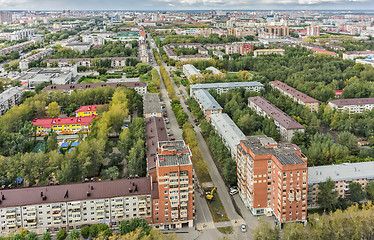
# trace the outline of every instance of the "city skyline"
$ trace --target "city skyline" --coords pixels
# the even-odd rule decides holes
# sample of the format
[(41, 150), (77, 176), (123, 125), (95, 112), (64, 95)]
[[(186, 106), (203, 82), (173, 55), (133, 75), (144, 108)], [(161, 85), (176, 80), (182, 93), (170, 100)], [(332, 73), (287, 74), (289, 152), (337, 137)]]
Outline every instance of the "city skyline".
[[(127, 0), (119, 2), (114, 0), (105, 1), (91, 0), (89, 2), (80, 0), (75, 1), (71, 0), (57, 0), (52, 2), (45, 0), (38, 1), (34, 0), (0, 0), (1, 10), (88, 10), (133, 10), (131, 11), (142, 10), (164, 11), (173, 10), (239, 10), (243, 11), (252, 10), (256, 11), (265, 10), (326, 10), (365, 11), (373, 11), (374, 8), (368, 9), (368, 6), (374, 6), (374, 0), (286, 0), (279, 1), (271, 0), (266, 0), (259, 3), (253, 0), (232, 0), (228, 1), (218, 0), (158, 0), (154, 1), (150, 0), (141, 1), (140, 3)], [(340, 6), (337, 8), (337, 3)]]

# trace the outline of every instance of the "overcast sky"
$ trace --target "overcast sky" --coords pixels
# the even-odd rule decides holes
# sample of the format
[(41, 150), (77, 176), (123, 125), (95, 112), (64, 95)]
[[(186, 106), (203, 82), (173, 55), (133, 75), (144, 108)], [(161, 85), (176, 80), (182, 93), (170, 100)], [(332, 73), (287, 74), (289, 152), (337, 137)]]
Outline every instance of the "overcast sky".
[(374, 0), (0, 0), (0, 9), (5, 10), (214, 10), (224, 9), (241, 10), (374, 10)]

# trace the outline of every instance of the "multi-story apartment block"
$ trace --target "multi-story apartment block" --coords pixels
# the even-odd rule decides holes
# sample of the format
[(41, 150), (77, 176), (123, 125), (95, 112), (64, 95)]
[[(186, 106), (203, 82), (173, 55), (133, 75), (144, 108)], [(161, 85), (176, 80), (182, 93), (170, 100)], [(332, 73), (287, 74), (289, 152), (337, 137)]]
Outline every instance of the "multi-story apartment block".
[(93, 59), (107, 60), (111, 60), (111, 66), (112, 68), (116, 68), (125, 67), (127, 59), (134, 59), (141, 60), (137, 57), (109, 57), (107, 58), (81, 58), (61, 59), (47, 59), (42, 62), (47, 62), (47, 67), (49, 67), (53, 64), (57, 64), (59, 68), (60, 67), (75, 65), (80, 66), (90, 67)]
[(374, 51), (369, 51), (370, 50), (366, 51), (356, 51), (344, 52), (343, 54), (343, 58), (344, 60), (348, 59), (353, 60), (357, 58), (365, 58), (367, 57), (374, 58)]
[(9, 54), (13, 52), (17, 52), (21, 51), (26, 47), (36, 42), (33, 40), (25, 42), (24, 42), (17, 44), (1, 49), (0, 50), (0, 55), (4, 55)]
[(179, 228), (185, 226), (192, 227), (194, 218), (193, 169), (191, 158), (192, 155), (188, 146), (184, 142), (182, 139), (177, 141), (162, 141), (158, 142), (158, 150), (156, 164), (157, 181), (158, 197), (153, 199), (152, 208), (153, 216), (152, 214), (153, 223), (156, 227), (165, 229), (174, 228)]
[(234, 36), (238, 38), (243, 38), (247, 36), (256, 36), (256, 30), (253, 28), (246, 28), (238, 27), (236, 28), (228, 28), (227, 33), (227, 35), (232, 36)]
[(97, 107), (101, 107), (104, 105), (87, 105), (85, 106), (81, 106), (75, 111), (76, 113), (76, 117), (85, 117), (94, 115), (96, 116), (98, 115), (97, 111)]
[(145, 41), (146, 40), (141, 40), (140, 42), (139, 40), (138, 51), (138, 55), (140, 59), (143, 63), (148, 63), (149, 61), (149, 57), (147, 45)]
[(225, 53), (228, 54), (238, 53), (243, 55), (247, 55), (249, 53), (254, 51), (254, 46), (250, 44), (244, 43), (233, 43), (231, 44), (227, 44), (225, 48)]
[(374, 59), (356, 59), (355, 61), (356, 63), (367, 64), (372, 65), (370, 66), (374, 67)]
[(248, 107), (254, 110), (257, 114), (261, 116), (270, 118), (274, 120), (274, 122), (278, 129), (283, 140), (291, 141), (292, 137), (293, 137), (295, 132), (298, 131), (305, 132), (305, 127), (299, 123), (294, 119), (282, 111), (267, 100), (259, 96), (255, 97), (249, 97), (248, 102)]
[(157, 143), (161, 141), (167, 141), (168, 139), (165, 122), (163, 118), (164, 117), (151, 117), (145, 119), (146, 147), (147, 145), (147, 174), (153, 179), (157, 179), (156, 170), (156, 163), (157, 157), (158, 147)]
[(232, 157), (235, 158), (235, 157), (237, 153), (237, 147), (241, 140), (245, 140), (245, 136), (244, 134), (233, 121), (226, 113), (223, 113), (219, 114), (214, 114), (210, 115), (210, 119), (209, 119), (211, 124), (222, 140), (222, 141), (230, 151)]
[(262, 135), (259, 136), (248, 136), (246, 140), (242, 140), (238, 146), (237, 151), (237, 166), (238, 184), (240, 196), (253, 215), (274, 215), (277, 223), (281, 226), (287, 222), (307, 222), (307, 187), (308, 177), (307, 159), (301, 152), (299, 148), (289, 142), (276, 142), (272, 138)]
[(22, 97), (25, 91), (25, 89), (21, 87), (13, 87), (9, 89), (0, 94), (0, 117), (3, 115), (10, 109), (14, 106), (20, 104), (22, 101)]
[(24, 59), (19, 62), (19, 68), (23, 71), (29, 68), (28, 65), (31, 62), (37, 60), (41, 60), (39, 59), (45, 58), (51, 55), (54, 51), (54, 49), (52, 48), (48, 48), (44, 50), (28, 57)]
[(195, 100), (196, 100), (207, 119), (209, 122), (209, 116), (212, 114), (222, 113), (222, 108), (218, 103), (211, 95), (208, 91), (209, 90), (204, 90), (200, 89), (195, 91), (194, 92), (193, 96)]
[(319, 108), (319, 101), (311, 97), (284, 83), (280, 81), (274, 81), (270, 82), (270, 84), (273, 88), (277, 89), (283, 94), (288, 96), (300, 104), (303, 105), (308, 108), (312, 111), (314, 111), (318, 112)]
[(317, 198), (319, 191), (318, 187), (320, 183), (325, 182), (329, 178), (335, 182), (335, 189), (339, 194), (340, 197), (345, 198), (350, 194), (349, 189), (349, 184), (352, 182), (359, 182), (362, 186), (363, 191), (369, 182), (374, 180), (374, 162), (362, 162), (360, 163), (345, 163), (337, 165), (334, 165), (311, 167), (308, 168), (309, 175), (308, 180), (308, 208), (314, 208), (319, 207), (317, 202)]
[(158, 93), (148, 93), (143, 96), (143, 113), (145, 118), (156, 117), (162, 117), (162, 110), (160, 102), (158, 95)]
[(284, 49), (258, 49), (254, 51), (254, 56), (256, 57), (261, 55), (265, 55), (276, 54), (284, 55), (285, 51)]
[(267, 33), (269, 33), (275, 36), (280, 36), (285, 37), (289, 36), (289, 27), (285, 26), (267, 26), (269, 27), (265, 27), (264, 31)]
[(357, 98), (355, 99), (338, 99), (329, 101), (328, 104), (332, 109), (337, 109), (335, 110), (343, 111), (347, 110), (349, 114), (354, 114), (361, 113), (365, 110), (371, 111), (370, 110), (374, 109), (374, 98)]
[(93, 116), (81, 117), (77, 117), (55, 118), (37, 119), (32, 120), (33, 125), (37, 127), (36, 135), (42, 136), (47, 135), (52, 131), (58, 134), (72, 134), (80, 132), (85, 133), (89, 133), (91, 129), (90, 127), (93, 119), (98, 118), (94, 114)]
[(81, 84), (75, 84), (55, 85), (49, 85), (42, 89), (48, 91), (59, 90), (70, 93), (74, 91), (75, 90), (84, 90), (90, 88), (103, 87), (107, 86), (116, 87), (124, 86), (131, 89), (134, 89), (138, 94), (143, 95), (147, 93), (147, 83), (143, 82), (115, 82), (111, 83), (101, 83)]
[(111, 181), (76, 183), (77, 184), (60, 185), (2, 190), (1, 195), (0, 214), (1, 230), (2, 234), (10, 233), (22, 227), (28, 230), (41, 234), (46, 231), (57, 232), (61, 229), (71, 230), (78, 229), (87, 224), (106, 223), (113, 228), (118, 228), (120, 221), (126, 220), (130, 220), (135, 217), (142, 218), (150, 222), (152, 218), (152, 211), (151, 207), (153, 192), (151, 189), (151, 182), (149, 178), (137, 178), (135, 179), (124, 179)]
[(259, 82), (228, 82), (226, 83), (210, 83), (198, 84), (190, 85), (190, 96), (193, 97), (194, 92), (200, 89), (211, 90), (216, 90), (218, 95), (219, 94), (226, 93), (230, 90), (234, 90), (238, 88), (244, 88), (248, 91), (252, 91), (261, 92), (259, 91), (265, 87), (262, 86), (264, 85)]
[(306, 31), (307, 29), (307, 36), (320, 36), (320, 27), (318, 26), (307, 26)]
[(3, 23), (10, 24), (12, 23), (12, 13), (8, 11), (0, 11), (0, 24), (5, 24)]

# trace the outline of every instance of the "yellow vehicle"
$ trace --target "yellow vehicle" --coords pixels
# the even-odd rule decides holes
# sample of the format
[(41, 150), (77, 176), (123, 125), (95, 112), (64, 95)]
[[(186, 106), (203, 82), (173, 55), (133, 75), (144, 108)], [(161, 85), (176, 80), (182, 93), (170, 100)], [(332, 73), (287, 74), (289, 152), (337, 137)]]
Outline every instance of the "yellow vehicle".
[(214, 192), (216, 189), (216, 187), (214, 187), (210, 193), (206, 195), (206, 199), (210, 201), (212, 201), (214, 197)]

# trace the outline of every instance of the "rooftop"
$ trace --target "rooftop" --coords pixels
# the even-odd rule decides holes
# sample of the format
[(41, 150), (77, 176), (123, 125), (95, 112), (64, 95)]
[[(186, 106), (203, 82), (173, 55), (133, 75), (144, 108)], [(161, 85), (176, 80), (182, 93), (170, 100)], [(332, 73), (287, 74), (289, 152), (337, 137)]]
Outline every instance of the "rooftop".
[(162, 117), (151, 117), (145, 119), (146, 142), (147, 148), (147, 153), (148, 171), (151, 169), (156, 167), (157, 152), (158, 144), (159, 141), (167, 141), (168, 139), (165, 123)]
[(80, 106), (78, 110), (74, 111), (77, 112), (83, 112), (92, 111), (96, 111), (97, 107), (100, 107), (104, 105), (87, 105), (85, 106)]
[(329, 103), (336, 104), (334, 105), (341, 106), (357, 105), (361, 105), (374, 104), (374, 98), (355, 98), (353, 99), (338, 99), (329, 101)]
[(211, 114), (210, 117), (211, 123), (217, 130), (217, 131), (222, 138), (224, 138), (225, 142), (230, 146), (231, 152), (236, 152), (237, 146), (240, 142), (240, 141), (245, 139), (245, 135), (243, 133), (227, 114), (223, 113), (221, 114)]
[(331, 178), (334, 181), (348, 181), (365, 178), (370, 179), (374, 179), (374, 162), (361, 162), (359, 163), (345, 163), (337, 165), (332, 165), (312, 167), (308, 167), (308, 183), (311, 184), (325, 182), (327, 178)]
[(191, 155), (190, 148), (185, 143), (183, 140), (177, 140), (175, 141), (159, 141), (158, 144), (158, 156), (157, 154), (158, 162), (159, 166), (162, 167), (171, 166), (188, 165), (192, 164), (191, 159), (192, 153)]
[(84, 42), (75, 41), (71, 42), (65, 45), (69, 47), (70, 46), (90, 46), (91, 44), (87, 42)]
[(221, 88), (229, 88), (248, 87), (255, 87), (253, 86), (264, 87), (262, 86), (264, 85), (259, 82), (225, 82), (223, 83), (213, 83), (197, 84), (191, 85), (190, 88), (195, 90), (198, 89), (204, 89)]
[(79, 124), (83, 126), (86, 126), (90, 124), (92, 120), (98, 117), (99, 116), (90, 116), (86, 117), (75, 117), (55, 118), (50, 118), (40, 119), (34, 118), (36, 119), (32, 120), (33, 125), (40, 126), (41, 126), (44, 128), (51, 128), (51, 126), (60, 125)]
[(143, 98), (144, 114), (151, 113), (157, 113), (162, 112), (161, 106), (160, 104), (160, 100), (158, 96), (158, 93), (148, 93), (144, 95)]
[(305, 162), (299, 157), (294, 153), (300, 152), (300, 149), (296, 146), (287, 141), (277, 142), (271, 138), (264, 135), (256, 135), (254, 136), (246, 136), (247, 140), (241, 140), (244, 146), (252, 151), (254, 155), (267, 155), (271, 154), (275, 156), (279, 161), (283, 165), (304, 164)]
[(21, 87), (13, 87), (11, 88), (10, 88), (0, 94), (0, 102), (3, 102), (9, 100), (9, 99), (14, 97), (17, 94), (19, 94), (25, 90)]
[(203, 90), (199, 89), (199, 90), (194, 91), (194, 94), (198, 100), (202, 105), (205, 110), (217, 110), (221, 109), (222, 111), (222, 107), (219, 104), (211, 95), (207, 90)]
[(282, 111), (270, 102), (262, 97), (258, 96), (254, 97), (249, 97), (248, 101), (250, 102), (248, 103), (252, 102), (255, 104), (265, 112), (268, 116), (272, 118), (287, 130), (294, 129), (305, 129), (305, 127), (299, 123), (294, 119)]
[(305, 94), (290, 86), (280, 81), (273, 81), (269, 83), (271, 84), (271, 85), (281, 89), (294, 97), (306, 103), (318, 102), (317, 100)]
[(148, 85), (144, 82), (115, 82), (111, 83), (98, 83), (80, 84), (76, 84), (56, 85), (50, 85), (42, 89), (45, 90), (82, 90), (90, 88), (103, 87), (107, 86), (118, 87), (123, 85), (129, 88), (140, 87), (145, 87)]
[[(6, 198), (0, 202), (0, 208), (21, 206), (51, 203), (67, 202), (91, 199), (99, 199), (126, 196), (143, 195), (152, 193), (151, 192), (150, 178), (136, 178), (134, 179), (123, 179), (111, 181), (88, 182), (62, 185), (58, 185), (38, 187), (23, 188), (3, 190), (0, 192)], [(44, 200), (42, 196), (45, 196)]]

